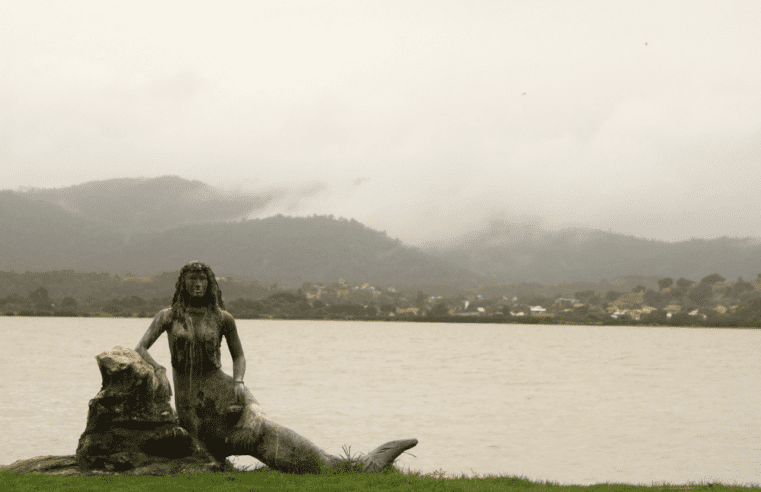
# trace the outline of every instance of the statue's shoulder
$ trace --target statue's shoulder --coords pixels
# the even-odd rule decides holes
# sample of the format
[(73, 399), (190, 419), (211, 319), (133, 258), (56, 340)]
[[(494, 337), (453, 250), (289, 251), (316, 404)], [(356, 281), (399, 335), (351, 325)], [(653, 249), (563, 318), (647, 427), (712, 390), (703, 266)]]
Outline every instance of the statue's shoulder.
[(166, 325), (170, 323), (172, 319), (172, 308), (170, 307), (159, 311), (155, 318), (162, 326)]
[(221, 316), (223, 329), (226, 331), (232, 328), (235, 328), (235, 322), (234, 318), (230, 313), (225, 310), (221, 310)]

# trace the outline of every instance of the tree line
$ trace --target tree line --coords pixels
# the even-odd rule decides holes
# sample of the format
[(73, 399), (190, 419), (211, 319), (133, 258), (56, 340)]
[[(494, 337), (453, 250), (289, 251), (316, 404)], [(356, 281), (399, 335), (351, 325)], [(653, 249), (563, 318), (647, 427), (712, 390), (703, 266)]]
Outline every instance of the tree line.
[[(255, 282), (222, 277), (218, 280), (227, 309), (235, 318), (332, 319), (396, 320), (467, 322), (594, 324), (616, 325), (625, 324), (686, 326), (759, 326), (761, 318), (761, 273), (755, 281), (729, 281), (715, 272), (697, 281), (683, 278), (662, 277), (652, 286), (638, 285), (628, 291), (609, 290), (602, 292), (591, 289), (549, 296), (534, 291), (486, 297), (472, 291), (447, 297), (428, 295), (421, 291), (398, 291), (392, 287), (378, 288), (368, 284), (354, 285), (341, 280), (332, 284), (304, 282), (298, 289), (284, 289), (275, 284), (265, 286)], [(102, 273), (79, 273), (71, 271), (19, 274), (0, 271), (0, 314), (7, 316), (103, 316), (150, 317), (170, 305), (177, 273), (167, 273), (151, 278), (120, 277)]]

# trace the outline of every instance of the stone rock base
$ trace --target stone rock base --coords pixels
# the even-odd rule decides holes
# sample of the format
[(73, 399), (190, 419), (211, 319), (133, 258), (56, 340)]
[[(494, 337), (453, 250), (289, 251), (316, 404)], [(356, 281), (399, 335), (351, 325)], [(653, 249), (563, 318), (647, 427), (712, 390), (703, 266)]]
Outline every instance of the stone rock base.
[(0, 473), (44, 474), (51, 475), (77, 476), (126, 475), (131, 476), (140, 475), (163, 476), (174, 474), (182, 474), (206, 472), (228, 472), (237, 471), (228, 460), (220, 466), (211, 466), (185, 462), (181, 460), (168, 460), (164, 462), (156, 462), (122, 471), (98, 469), (81, 469), (78, 464), (76, 455), (68, 455), (66, 456), (38, 456), (33, 458), (17, 461), (9, 465), (0, 465)]
[(222, 464), (216, 461), (201, 442), (178, 424), (178, 417), (169, 402), (171, 395), (162, 384), (163, 375), (156, 375), (152, 366), (145, 362), (137, 352), (117, 346), (112, 350), (101, 353), (96, 358), (102, 377), (102, 387), (99, 393), (90, 401), (86, 428), (80, 438), (76, 452), (77, 464), (81, 470), (125, 473), (135, 469), (171, 469), (196, 468), (200, 470), (211, 470), (220, 469)]

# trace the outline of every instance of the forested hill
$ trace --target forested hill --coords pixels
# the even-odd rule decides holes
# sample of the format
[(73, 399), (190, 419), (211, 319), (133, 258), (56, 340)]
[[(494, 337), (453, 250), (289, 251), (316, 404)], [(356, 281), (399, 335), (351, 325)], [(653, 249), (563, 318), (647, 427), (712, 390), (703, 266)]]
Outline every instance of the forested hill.
[(163, 176), (156, 178), (123, 178), (89, 182), (64, 188), (48, 189), (29, 189), (20, 193), (23, 197), (49, 202), (88, 220), (107, 225), (122, 232), (145, 231), (159, 231), (186, 224), (220, 222), (240, 219), (265, 206), (274, 198), (275, 191), (262, 194), (225, 192), (199, 181), (191, 181), (175, 176)]
[(38, 272), (68, 269), (86, 272), (99, 271), (109, 271), (108, 266), (121, 252), (124, 242), (121, 235), (106, 227), (83, 218), (45, 201), (32, 200), (10, 191), (0, 191), (0, 270), (22, 272), (27, 271)]
[(426, 251), (462, 268), (489, 275), (504, 282), (534, 282), (544, 284), (555, 284), (571, 282), (591, 282), (631, 275), (700, 278), (718, 270), (730, 279), (742, 276), (755, 278), (761, 270), (761, 241), (751, 238), (738, 238), (694, 239), (671, 243), (597, 230), (574, 228), (552, 231), (524, 225), (493, 224), (491, 228), (439, 247), (429, 247)]
[(126, 236), (103, 224), (88, 220), (58, 206), (11, 192), (0, 192), (0, 270), (16, 272), (70, 270), (140, 276), (152, 276), (167, 271), (176, 271), (187, 262), (195, 259), (209, 263), (217, 274), (252, 279), (267, 284), (278, 283), (284, 286), (297, 286), (306, 281), (332, 283), (341, 278), (354, 283), (368, 282), (377, 285), (455, 285), (459, 288), (471, 287), (478, 277), (465, 270), (451, 266), (445, 261), (407, 246), (381, 232), (370, 229), (356, 221), (323, 216), (297, 218), (281, 216), (233, 222), (187, 225), (160, 231), (135, 232)]
[(362, 283), (367, 282), (376, 285), (416, 285), (420, 284), (449, 285), (455, 284), (462, 288), (474, 285), (478, 277), (466, 270), (455, 267), (440, 259), (407, 246), (381, 232), (370, 229), (356, 221), (323, 216), (301, 217), (280, 216), (230, 223), (185, 226), (158, 233), (133, 235), (125, 248), (125, 258), (133, 268), (156, 272), (164, 270), (170, 265), (180, 265), (195, 258), (208, 262), (215, 270), (230, 275), (250, 277), (266, 283), (276, 282), (286, 285), (300, 285), (305, 281), (332, 283), (342, 278), (350, 282)]
[(305, 282), (333, 283), (342, 278), (353, 284), (371, 283), (378, 286), (419, 287), (428, 292), (461, 292), (477, 286), (530, 283), (547, 285), (610, 280), (628, 276), (701, 278), (717, 271), (731, 279), (743, 276), (754, 279), (761, 270), (761, 243), (756, 239), (722, 238), (671, 243), (582, 228), (547, 231), (534, 226), (502, 224), (426, 250), (412, 248), (356, 221), (325, 216), (299, 217), (277, 216), (251, 220), (232, 220), (265, 203), (272, 197), (247, 195), (229, 196), (205, 184), (173, 177), (146, 180), (133, 179), (96, 182), (58, 190), (0, 191), (0, 271), (31, 272), (70, 270), (81, 272), (104, 272), (125, 276), (151, 276), (178, 269), (194, 258), (209, 263), (217, 274), (294, 288)]

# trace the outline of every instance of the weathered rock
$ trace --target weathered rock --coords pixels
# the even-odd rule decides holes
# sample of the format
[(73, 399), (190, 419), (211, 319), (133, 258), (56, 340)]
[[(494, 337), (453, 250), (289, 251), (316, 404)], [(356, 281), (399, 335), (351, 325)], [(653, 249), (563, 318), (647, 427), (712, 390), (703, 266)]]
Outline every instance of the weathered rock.
[(75, 455), (69, 455), (65, 456), (39, 456), (23, 460), (19, 460), (9, 465), (0, 465), (0, 473), (12, 472), (17, 473), (47, 474), (62, 475), (82, 475), (81, 474)]
[[(183, 474), (209, 471), (206, 467), (175, 460), (164, 462), (156, 462), (128, 470), (120, 471), (93, 469), (80, 469), (75, 455), (67, 455), (65, 456), (41, 456), (17, 461), (9, 465), (0, 465), (0, 473), (42, 474), (51, 475), (81, 476), (94, 475), (144, 475), (163, 476), (171, 474)], [(229, 472), (236, 471), (235, 467), (228, 461), (223, 464), (222, 471)]]
[(221, 464), (212, 457), (201, 442), (179, 425), (177, 416), (169, 402), (171, 395), (164, 391), (151, 365), (147, 364), (137, 352), (117, 346), (113, 350), (104, 352), (96, 357), (103, 381), (101, 391), (90, 401), (86, 428), (80, 438), (76, 453), (76, 460), (81, 470), (96, 470), (126, 472), (147, 467), (176, 469), (188, 467), (201, 470), (220, 470)]

